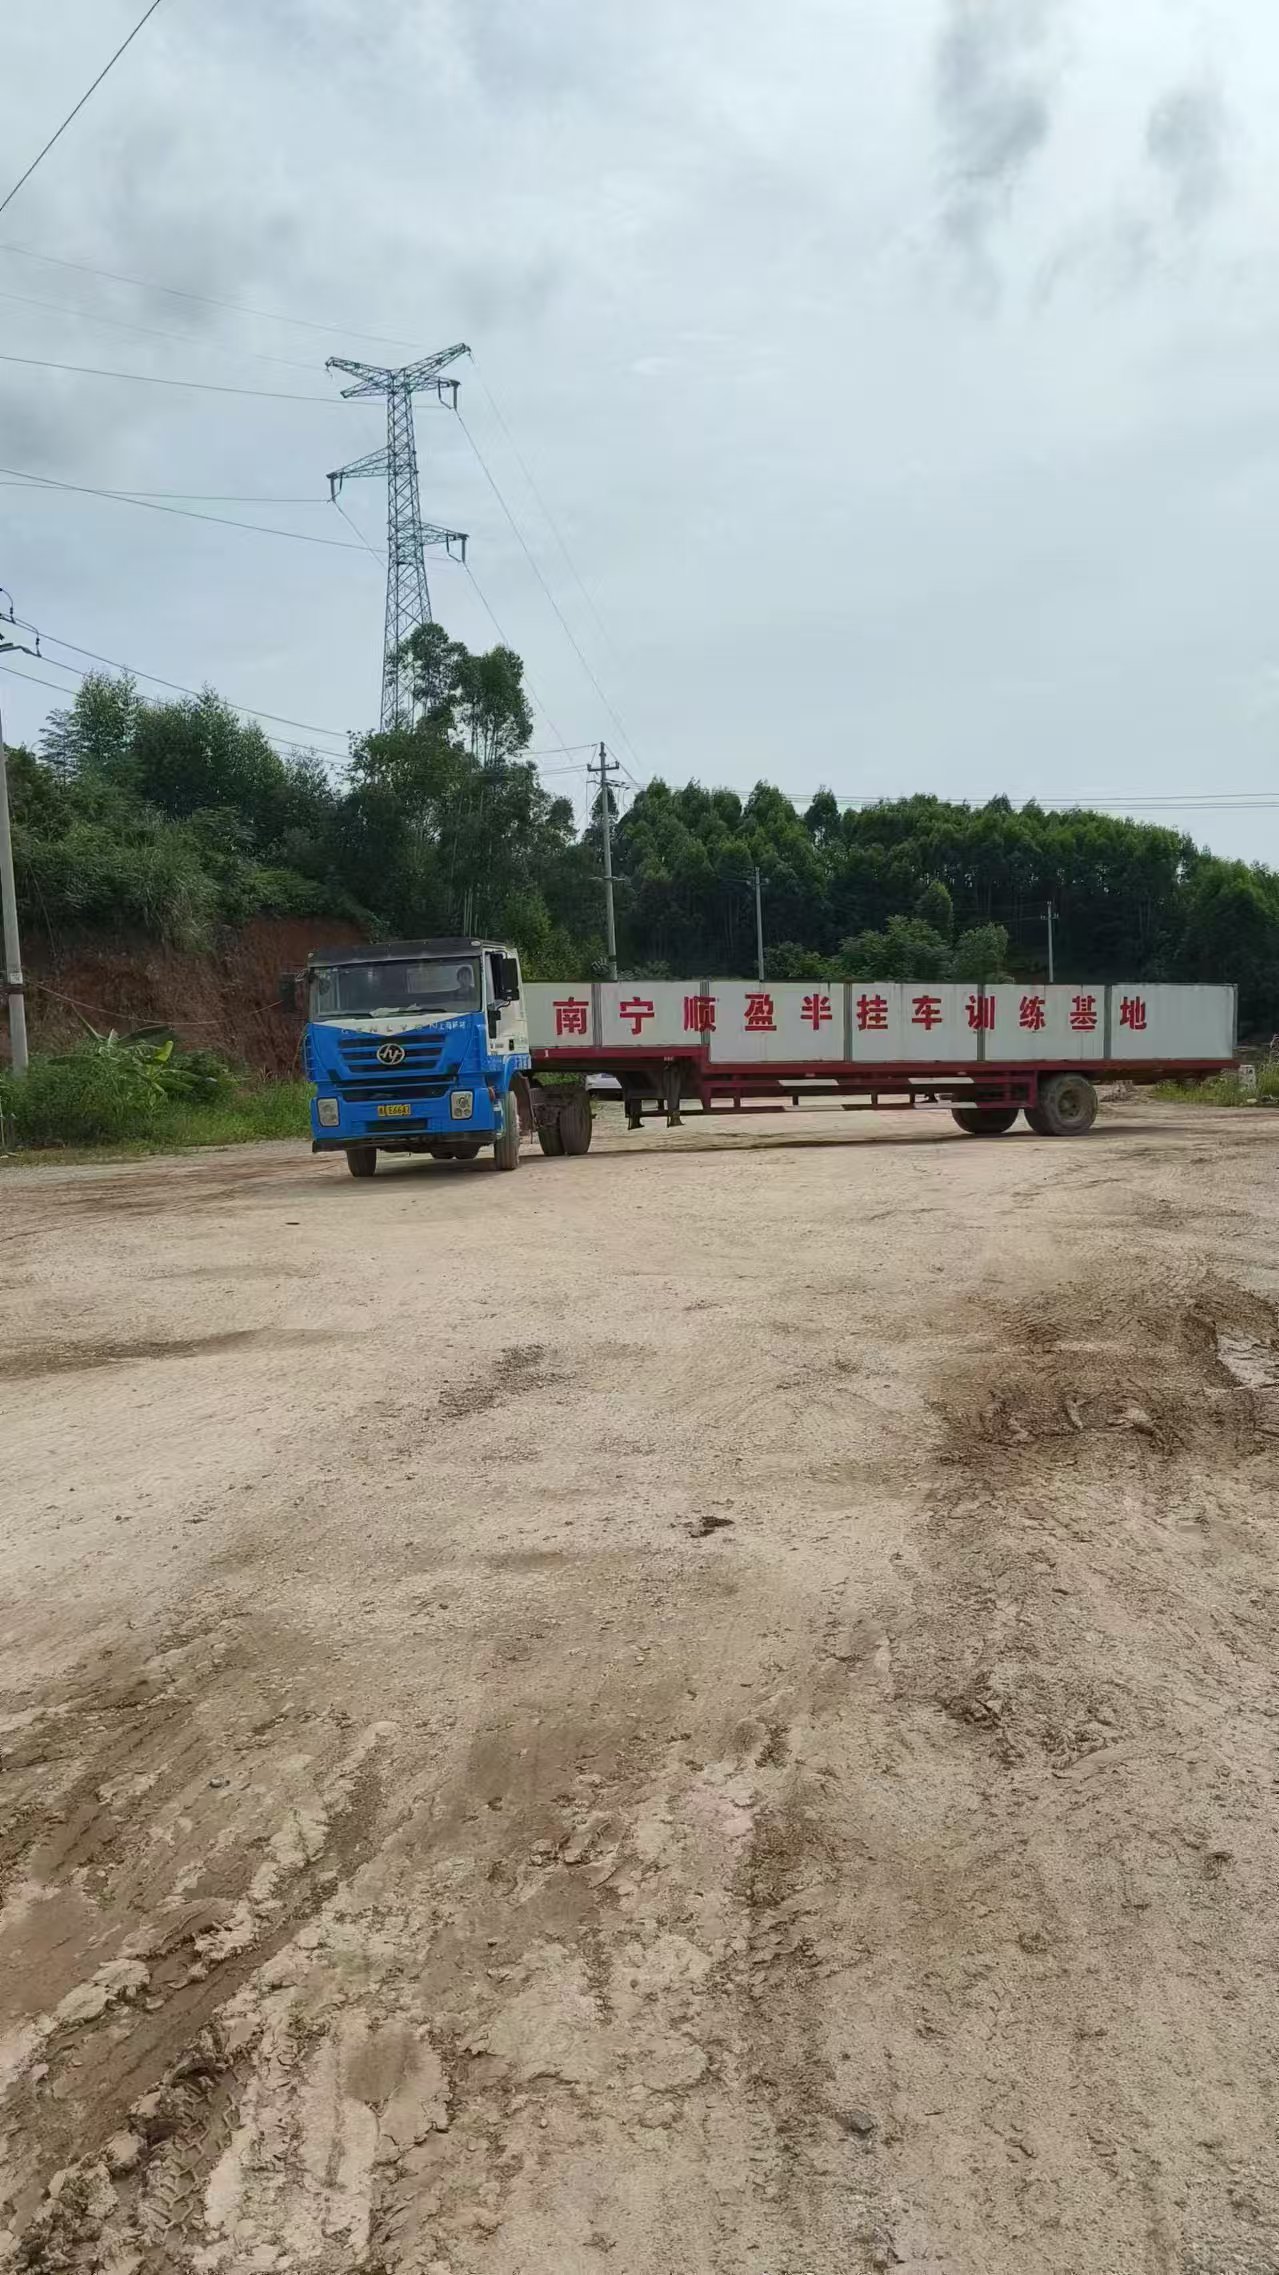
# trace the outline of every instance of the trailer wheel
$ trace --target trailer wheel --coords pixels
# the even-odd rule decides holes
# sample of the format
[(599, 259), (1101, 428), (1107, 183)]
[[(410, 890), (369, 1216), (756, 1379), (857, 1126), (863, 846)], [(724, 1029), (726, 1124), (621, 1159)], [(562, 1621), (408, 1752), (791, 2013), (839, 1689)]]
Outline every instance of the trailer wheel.
[(992, 1136), (1006, 1133), (1016, 1120), (1018, 1109), (1014, 1107), (975, 1106), (952, 1109), (953, 1119), (963, 1131), (975, 1136)]
[(1027, 1107), (1023, 1110), (1026, 1123), (1035, 1134), (1046, 1137), (1055, 1134), (1041, 1107), (1035, 1107)]
[(494, 1164), (500, 1171), (515, 1171), (519, 1165), (521, 1135), (517, 1103), (513, 1090), (508, 1090), (502, 1102), (502, 1119), (501, 1128), (493, 1147)]
[(1091, 1130), (1098, 1111), (1098, 1100), (1095, 1088), (1087, 1078), (1075, 1073), (1060, 1073), (1049, 1077), (1040, 1084), (1038, 1112), (1046, 1126), (1046, 1134), (1059, 1137), (1080, 1136)]
[(575, 1093), (559, 1118), (559, 1132), (563, 1153), (570, 1156), (581, 1156), (589, 1152), (593, 1131), (593, 1119), (589, 1094), (584, 1089)]
[(538, 1124), (537, 1133), (540, 1146), (543, 1154), (549, 1157), (563, 1156), (565, 1149), (558, 1117), (555, 1121)]
[(372, 1145), (362, 1144), (346, 1147), (346, 1160), (349, 1173), (355, 1178), (370, 1178), (375, 1175), (377, 1166), (377, 1148)]

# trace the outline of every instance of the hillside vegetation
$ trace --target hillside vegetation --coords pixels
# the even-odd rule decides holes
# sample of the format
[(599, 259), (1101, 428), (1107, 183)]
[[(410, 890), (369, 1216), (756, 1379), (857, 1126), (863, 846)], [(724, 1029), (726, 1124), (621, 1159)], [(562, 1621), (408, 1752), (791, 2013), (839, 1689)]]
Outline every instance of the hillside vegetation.
[[(39, 751), (13, 754), (12, 783), (19, 891), (27, 937), (137, 936), (199, 949), (253, 915), (344, 917), (380, 937), (477, 930), (515, 939), (533, 976), (562, 977), (604, 969), (598, 814), (581, 834), (569, 799), (551, 794), (525, 756), (532, 732), (519, 657), (502, 648), (475, 655), (432, 626), (414, 642), (423, 712), (414, 729), (357, 738), (340, 770), (307, 751), (281, 751), (216, 697), (149, 704), (130, 681), (89, 676), (69, 710), (53, 717)], [(753, 866), (761, 868), (770, 976), (1040, 977), (1045, 969), (1047, 901), (1056, 909), (1058, 970), (1074, 979), (1237, 980), (1242, 1034), (1267, 1037), (1279, 1026), (1279, 874), (1206, 854), (1179, 832), (1091, 812), (1050, 811), (997, 799), (976, 810), (921, 795), (850, 811), (824, 790), (803, 811), (766, 782), (749, 794), (653, 780), (616, 821), (619, 945), (624, 968), (640, 976), (749, 973), (754, 961)], [(849, 781), (848, 761), (832, 753), (828, 771)]]

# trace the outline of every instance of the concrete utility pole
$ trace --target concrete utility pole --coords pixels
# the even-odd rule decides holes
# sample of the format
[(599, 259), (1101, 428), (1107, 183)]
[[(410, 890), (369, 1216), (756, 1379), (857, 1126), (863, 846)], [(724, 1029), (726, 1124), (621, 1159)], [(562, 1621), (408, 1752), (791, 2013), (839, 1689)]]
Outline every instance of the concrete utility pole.
[(753, 870), (756, 926), (757, 966), (758, 979), (761, 985), (765, 982), (765, 966), (762, 903), (761, 872), (757, 863)]
[(609, 756), (602, 740), (598, 747), (598, 757), (589, 770), (593, 773), (598, 768), (600, 784), (603, 868), (605, 895), (606, 935), (609, 978), (615, 981), (618, 975), (612, 855), (609, 777), (620, 771), (618, 762)]
[[(3, 722), (0, 717), (0, 904), (3, 914), (3, 943), (12, 1071), (20, 1077), (27, 1072), (29, 1061), (25, 1011), (25, 994), (21, 958)], [(16, 625), (11, 600), (6, 611), (2, 604), (9, 596), (0, 594), (0, 653), (20, 652), (39, 656), (38, 636), (29, 627)], [(17, 637), (19, 630), (30, 633), (31, 644)]]

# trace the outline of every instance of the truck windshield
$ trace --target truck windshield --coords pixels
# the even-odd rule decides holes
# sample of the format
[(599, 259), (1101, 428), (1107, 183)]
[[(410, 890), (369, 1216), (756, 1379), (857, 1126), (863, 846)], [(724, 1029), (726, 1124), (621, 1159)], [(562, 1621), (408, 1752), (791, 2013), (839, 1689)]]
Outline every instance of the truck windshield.
[(478, 959), (445, 959), (401, 960), (316, 967), (311, 969), (309, 1014), (312, 1019), (358, 1019), (415, 1013), (452, 1017), (478, 1010), (480, 1003)]

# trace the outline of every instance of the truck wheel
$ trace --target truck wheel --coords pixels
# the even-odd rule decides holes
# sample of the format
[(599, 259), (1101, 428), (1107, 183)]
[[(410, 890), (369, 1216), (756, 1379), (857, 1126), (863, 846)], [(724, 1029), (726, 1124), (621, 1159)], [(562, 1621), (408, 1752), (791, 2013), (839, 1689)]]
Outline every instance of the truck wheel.
[(1092, 1127), (1098, 1111), (1098, 1100), (1095, 1088), (1087, 1078), (1073, 1073), (1060, 1073), (1049, 1077), (1040, 1084), (1038, 1109), (1049, 1135), (1066, 1137), (1086, 1134)]
[(521, 1134), (516, 1100), (512, 1090), (508, 1090), (503, 1100), (501, 1129), (494, 1143), (493, 1156), (495, 1165), (499, 1170), (514, 1171), (519, 1164)]
[(593, 1119), (589, 1094), (583, 1090), (576, 1093), (560, 1117), (559, 1128), (562, 1150), (567, 1156), (584, 1156), (590, 1149), (593, 1131)]
[(540, 1123), (537, 1128), (537, 1133), (542, 1152), (549, 1157), (558, 1157), (563, 1155), (565, 1151), (559, 1118), (549, 1123)]
[(975, 1136), (992, 1136), (1006, 1133), (1016, 1120), (1018, 1109), (1014, 1107), (975, 1106), (952, 1109), (953, 1119), (963, 1131)]
[(1025, 1121), (1032, 1131), (1041, 1136), (1050, 1136), (1054, 1133), (1042, 1109), (1036, 1106), (1023, 1109)]
[(349, 1172), (355, 1178), (370, 1178), (375, 1175), (377, 1166), (377, 1151), (374, 1145), (354, 1145), (346, 1148), (346, 1159)]

